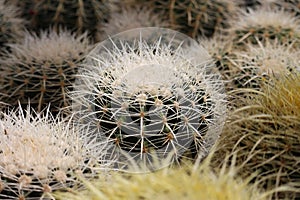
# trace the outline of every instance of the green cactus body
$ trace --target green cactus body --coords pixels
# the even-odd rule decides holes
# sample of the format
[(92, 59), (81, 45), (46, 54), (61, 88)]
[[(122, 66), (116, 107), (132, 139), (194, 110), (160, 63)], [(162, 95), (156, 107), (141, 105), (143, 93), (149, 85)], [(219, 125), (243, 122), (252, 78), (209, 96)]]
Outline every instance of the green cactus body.
[(50, 102), (53, 114), (57, 113), (60, 109), (69, 105), (69, 100), (66, 94), (68, 90), (74, 81), (79, 66), (78, 65), (82, 60), (91, 47), (86, 34), (76, 36), (67, 31), (61, 30), (59, 34), (51, 30), (49, 30), (41, 33), (41, 36), (34, 35), (27, 33), (22, 44), (11, 44), (10, 47), (13, 51), (5, 57), (1, 62), (1, 70), (5, 76), (3, 78), (3, 82), (0, 88), (3, 95), (0, 100), (12, 106), (17, 106), (19, 102), (24, 108), (29, 103), (35, 110), (40, 111), (46, 107)]
[(47, 29), (51, 26), (58, 31), (60, 26), (68, 28), (70, 30), (75, 31), (78, 33), (82, 33), (88, 31), (91, 36), (94, 38), (97, 32), (97, 27), (101, 26), (101, 23), (108, 19), (108, 6), (106, 0), (43, 0), (40, 1), (30, 0), (16, 2), (23, 8), (23, 16), (31, 22), (29, 28), (37, 31), (41, 29)]

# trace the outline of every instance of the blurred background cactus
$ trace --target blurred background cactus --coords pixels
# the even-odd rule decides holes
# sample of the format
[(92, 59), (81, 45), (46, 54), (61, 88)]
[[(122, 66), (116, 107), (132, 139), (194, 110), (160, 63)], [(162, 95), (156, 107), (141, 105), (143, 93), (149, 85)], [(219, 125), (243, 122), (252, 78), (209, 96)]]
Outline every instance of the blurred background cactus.
[(0, 70), (3, 76), (1, 81), (0, 90), (1, 95), (0, 100), (14, 107), (20, 103), (22, 107), (27, 107), (28, 103), (37, 111), (41, 111), (51, 102), (51, 110), (53, 114), (58, 113), (60, 109), (69, 105), (69, 100), (66, 94), (75, 80), (75, 76), (79, 67), (79, 64), (92, 47), (90, 44), (86, 34), (77, 36), (69, 31), (61, 29), (59, 34), (49, 28), (49, 30), (40, 32), (40, 37), (33, 33), (26, 32), (23, 40), (19, 43), (11, 43), (8, 45), (12, 51), (2, 56), (0, 63)]
[[(70, 121), (63, 121), (53, 117), (48, 109), (42, 113), (37, 113), (29, 108), (24, 111), (20, 108), (14, 111), (0, 112), (0, 190), (0, 199), (53, 199), (52, 192), (78, 186), (81, 185), (77, 177), (83, 177), (90, 178), (97, 175), (93, 167), (99, 167), (100, 163), (93, 159), (101, 159), (103, 153), (100, 146), (96, 147), (83, 136), (79, 132), (80, 129), (73, 127)], [(93, 147), (98, 149), (91, 149)]]
[(25, 26), (24, 26), (26, 22), (27, 21), (22, 18), (21, 17), (21, 13), (20, 8), (14, 5), (9, 2), (4, 1), (6, 0), (0, 0), (0, 51), (7, 50), (8, 47), (5, 45), (8, 43), (16, 42), (17, 41), (21, 38), (23, 37)]
[(81, 34), (87, 31), (92, 38), (97, 41), (99, 39), (95, 38), (97, 32), (97, 28), (101, 27), (103, 22), (108, 20), (109, 13), (109, 9), (107, 0), (50, 0), (52, 1), (44, 0), (28, 0), (16, 1), (12, 0), (16, 3), (15, 4), (22, 8), (22, 13), (23, 17), (29, 21), (29, 29), (39, 32), (41, 29), (45, 30), (51, 27), (52, 28), (57, 31), (59, 31), (61, 27), (66, 28), (79, 34)]

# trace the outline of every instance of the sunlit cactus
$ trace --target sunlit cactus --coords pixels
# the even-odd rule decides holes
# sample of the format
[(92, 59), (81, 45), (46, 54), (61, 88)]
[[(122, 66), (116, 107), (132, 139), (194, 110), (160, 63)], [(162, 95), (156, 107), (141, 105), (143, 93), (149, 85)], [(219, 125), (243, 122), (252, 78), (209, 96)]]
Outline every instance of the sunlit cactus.
[[(147, 165), (151, 165), (153, 152), (158, 155), (159, 159), (164, 159), (173, 152), (173, 162), (177, 162), (183, 154), (189, 152), (194, 157), (204, 157), (217, 139), (224, 122), (226, 109), (223, 83), (215, 69), (207, 52), (193, 40), (180, 33), (166, 29), (154, 28), (146, 28), (144, 29), (135, 29), (121, 33), (99, 44), (89, 55), (82, 70), (79, 74), (72, 96), (74, 100), (74, 109), (81, 117), (81, 123), (90, 123), (97, 129), (92, 133), (101, 142), (107, 144), (109, 149), (108, 159), (117, 159), (119, 169), (127, 165), (130, 159), (140, 162), (144, 161)], [(126, 156), (121, 154), (130, 154)]]
[(79, 176), (90, 178), (96, 176), (95, 168), (101, 165), (101, 157), (103, 153), (101, 146), (96, 146), (83, 135), (77, 128), (73, 127), (71, 121), (65, 121), (52, 117), (51, 113), (47, 110), (42, 113), (36, 113), (29, 108), (25, 111), (20, 108), (14, 111), (1, 112), (0, 129), (0, 199), (28, 199), (51, 198), (54, 191), (66, 189), (70, 187), (77, 187), (81, 184), (78, 180)]

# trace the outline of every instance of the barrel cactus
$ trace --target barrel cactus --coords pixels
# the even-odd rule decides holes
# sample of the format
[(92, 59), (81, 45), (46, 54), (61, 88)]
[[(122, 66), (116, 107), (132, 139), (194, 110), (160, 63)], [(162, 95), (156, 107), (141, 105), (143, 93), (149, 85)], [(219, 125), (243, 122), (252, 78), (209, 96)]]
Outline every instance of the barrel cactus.
[(29, 108), (25, 111), (21, 108), (0, 113), (1, 118), (0, 123), (0, 199), (54, 199), (52, 195), (54, 191), (67, 189), (71, 187), (78, 187), (80, 184), (78, 177), (82, 176), (88, 178), (96, 176), (96, 172), (93, 167), (99, 167), (102, 154), (101, 146), (96, 146), (85, 137), (77, 128), (73, 127), (71, 121), (65, 121), (58, 118), (54, 118), (48, 110), (42, 113), (37, 113)]
[(29, 102), (35, 110), (40, 111), (46, 107), (50, 102), (52, 114), (59, 112), (60, 109), (69, 105), (69, 100), (66, 94), (73, 81), (78, 68), (78, 63), (82, 61), (85, 55), (91, 48), (87, 34), (77, 36), (68, 31), (62, 29), (59, 34), (51, 29), (41, 32), (40, 36), (26, 32), (22, 43), (10, 44), (11, 53), (5, 55), (1, 61), (0, 70), (3, 75), (3, 80), (1, 80), (0, 91), (1, 95), (0, 100), (14, 107), (20, 103), (25, 109)]
[(145, 28), (126, 31), (100, 43), (87, 57), (83, 68), (79, 73), (72, 95), (74, 102), (74, 110), (80, 117), (79, 121), (84, 124), (88, 123), (95, 127), (94, 136), (101, 142), (107, 144), (108, 152), (107, 156), (108, 160), (116, 158), (116, 168), (121, 169), (126, 169), (128, 162), (133, 161), (139, 163), (144, 163), (149, 167), (152, 163), (155, 154), (161, 161), (171, 155), (172, 163), (178, 162), (183, 155), (189, 154), (194, 157), (204, 157), (217, 139), (223, 124), (225, 116), (225, 95), (222, 81), (215, 69), (207, 52), (193, 40), (180, 33), (168, 29), (156, 28)]

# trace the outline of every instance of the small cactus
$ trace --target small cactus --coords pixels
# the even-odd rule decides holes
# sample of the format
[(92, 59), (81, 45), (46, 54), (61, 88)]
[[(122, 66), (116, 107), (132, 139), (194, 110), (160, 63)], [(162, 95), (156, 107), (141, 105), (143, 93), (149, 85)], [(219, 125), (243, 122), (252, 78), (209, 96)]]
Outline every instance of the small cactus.
[(0, 62), (1, 63), (0, 70), (3, 75), (3, 80), (1, 80), (0, 91), (1, 95), (0, 100), (12, 106), (18, 106), (18, 101), (25, 108), (29, 102), (34, 110), (41, 111), (50, 102), (53, 113), (57, 113), (60, 109), (69, 105), (69, 100), (66, 94), (74, 79), (78, 69), (78, 63), (82, 61), (84, 57), (91, 48), (86, 34), (76, 36), (68, 31), (61, 30), (59, 34), (51, 30), (41, 32), (40, 36), (26, 32), (25, 37), (22, 43), (10, 44), (11, 52), (6, 55)]
[(106, 0), (50, 0), (52, 1), (44, 0), (35, 1), (33, 0), (23, 0), (21, 1), (16, 1), (16, 4), (23, 8), (22, 12), (24, 18), (28, 20), (30, 23), (28, 28), (36, 31), (48, 29), (50, 26), (58, 31), (61, 26), (70, 30), (75, 31), (79, 34), (81, 34), (88, 31), (91, 36), (95, 37), (97, 30), (96, 28), (100, 26), (101, 28), (101, 23), (107, 20), (109, 14), (107, 2)]
[(67, 189), (70, 187), (78, 187), (80, 184), (78, 179), (79, 175), (88, 178), (96, 176), (96, 172), (94, 169), (97, 159), (101, 160), (102, 151), (100, 146), (94, 146), (83, 134), (79, 133), (78, 128), (72, 126), (71, 121), (63, 121), (58, 118), (54, 118), (48, 110), (43, 113), (36, 113), (29, 108), (25, 112), (21, 107), (15, 111), (1, 112), (0, 129), (0, 199), (53, 199), (52, 192)]
[(117, 156), (121, 168), (128, 163), (128, 157), (123, 157), (123, 153), (129, 153), (131, 158), (137, 161), (144, 161), (151, 166), (152, 150), (162, 159), (166, 158), (168, 152), (173, 152), (173, 162), (178, 161), (181, 155), (189, 151), (195, 156), (204, 157), (208, 152), (211, 146), (218, 137), (225, 117), (225, 98), (223, 84), (217, 73), (212, 73), (213, 66), (206, 51), (193, 40), (175, 31), (157, 28), (146, 28), (126, 31), (111, 38), (99, 44), (86, 59), (85, 66), (81, 72), (75, 86), (73, 95), (75, 111), (81, 114), (81, 120), (94, 124), (97, 129), (94, 137), (98, 137), (102, 141), (107, 141), (109, 148), (111, 159)]
[(257, 40), (263, 43), (276, 41), (282, 44), (291, 43), (295, 42), (295, 46), (299, 43), (300, 33), (300, 23), (299, 19), (292, 14), (281, 9), (272, 9), (268, 7), (263, 7), (263, 8), (256, 10), (241, 11), (237, 20), (231, 22), (230, 30), (229, 30), (231, 38), (234, 42), (236, 46), (240, 46), (243, 48), (245, 44), (249, 43), (254, 44), (258, 44)]
[(236, 87), (259, 88), (263, 81), (277, 76), (281, 74), (287, 74), (294, 71), (300, 71), (298, 58), (300, 57), (299, 51), (293, 49), (292, 45), (289, 46), (276, 43), (276, 42), (271, 44), (269, 43), (263, 45), (259, 42), (259, 46), (251, 44), (247, 45), (247, 49), (245, 51), (235, 52), (236, 58), (234, 58), (235, 66), (231, 73), (233, 79), (233, 83)]
[(23, 33), (25, 27), (24, 26), (25, 21), (21, 17), (21, 13), (18, 7), (5, 1), (6, 0), (0, 0), (0, 45), (1, 51), (6, 49), (8, 47), (5, 47), (7, 43), (10, 43), (18, 41), (18, 39), (22, 37)]

